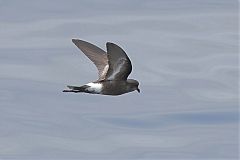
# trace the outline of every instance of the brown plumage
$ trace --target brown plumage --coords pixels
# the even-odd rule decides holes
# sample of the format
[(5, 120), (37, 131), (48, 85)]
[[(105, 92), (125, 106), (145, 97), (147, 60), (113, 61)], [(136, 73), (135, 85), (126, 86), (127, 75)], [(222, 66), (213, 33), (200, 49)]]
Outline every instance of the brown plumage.
[(98, 47), (88, 42), (82, 40), (72, 39), (73, 43), (94, 63), (98, 70), (98, 75), (99, 77), (97, 81), (78, 87), (76, 86), (68, 86), (69, 90), (65, 90), (62, 92), (76, 92), (74, 93), (83, 92), (95, 94), (112, 95), (119, 95), (136, 90), (140, 92), (139, 87), (138, 89), (139, 82), (131, 79), (127, 79), (128, 75), (131, 73), (132, 69), (131, 61), (127, 55), (122, 48), (113, 43), (106, 42), (107, 52), (104, 51)]

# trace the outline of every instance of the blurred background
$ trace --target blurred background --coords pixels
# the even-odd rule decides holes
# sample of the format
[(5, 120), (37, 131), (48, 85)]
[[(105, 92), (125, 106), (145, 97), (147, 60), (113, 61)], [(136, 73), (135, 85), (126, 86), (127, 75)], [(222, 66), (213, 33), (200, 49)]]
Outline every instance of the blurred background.
[[(239, 59), (238, 40), (238, 1), (214, 0), (203, 1), (199, 0), (152, 0), (148, 1), (142, 0), (121, 1), (113, 0), (60, 0), (22, 1), (12, 0), (6, 1), (0, 0), (0, 159), (171, 159), (238, 159), (239, 140), (238, 133), (239, 119), (238, 88)], [(126, 51), (133, 64), (133, 70), (129, 78), (137, 79), (140, 83), (141, 94), (134, 92), (117, 97), (85, 94), (67, 94), (61, 92), (68, 85), (81, 85), (97, 79), (97, 70), (90, 60), (71, 42), (71, 38), (79, 38), (90, 42), (105, 50), (105, 43), (109, 41), (118, 44)]]

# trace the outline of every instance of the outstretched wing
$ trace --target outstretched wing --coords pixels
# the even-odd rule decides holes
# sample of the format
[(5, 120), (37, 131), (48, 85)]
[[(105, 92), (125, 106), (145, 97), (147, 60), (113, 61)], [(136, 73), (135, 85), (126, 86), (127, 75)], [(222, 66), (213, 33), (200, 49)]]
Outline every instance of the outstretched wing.
[(127, 55), (122, 48), (113, 43), (107, 42), (106, 47), (107, 45), (107, 53), (109, 68), (105, 79), (108, 80), (126, 80), (128, 76), (131, 72), (132, 71), (132, 67), (131, 62)]
[(96, 66), (98, 70), (99, 79), (97, 80), (101, 80), (105, 79), (106, 74), (108, 70), (108, 60), (107, 53), (103, 50), (96, 46), (88, 42), (82, 40), (76, 39), (72, 39), (72, 42), (88, 57)]

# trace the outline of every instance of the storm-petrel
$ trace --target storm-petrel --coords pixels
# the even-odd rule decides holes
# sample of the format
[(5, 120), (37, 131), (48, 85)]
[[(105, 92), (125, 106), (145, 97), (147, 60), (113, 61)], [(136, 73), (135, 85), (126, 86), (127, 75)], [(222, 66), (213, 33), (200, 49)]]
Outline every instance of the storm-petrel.
[(70, 89), (64, 90), (62, 92), (75, 92), (73, 93), (84, 92), (93, 94), (112, 95), (119, 95), (137, 90), (140, 93), (139, 85), (139, 81), (131, 79), (127, 79), (128, 75), (132, 72), (132, 67), (131, 62), (124, 50), (117, 45), (110, 42), (106, 42), (107, 52), (92, 44), (88, 42), (82, 40), (76, 39), (72, 39), (72, 42), (91, 60), (96, 66), (98, 70), (98, 76), (99, 76), (98, 80), (81, 86), (66, 86)]

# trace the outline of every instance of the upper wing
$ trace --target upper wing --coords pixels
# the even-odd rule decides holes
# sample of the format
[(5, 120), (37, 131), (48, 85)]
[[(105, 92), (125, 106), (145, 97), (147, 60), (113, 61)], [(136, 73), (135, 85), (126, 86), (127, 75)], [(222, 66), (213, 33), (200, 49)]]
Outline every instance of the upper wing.
[(109, 67), (108, 71), (106, 75), (106, 80), (126, 80), (129, 74), (131, 73), (132, 69), (131, 61), (130, 60), (122, 48), (113, 43), (107, 42), (106, 47), (107, 45), (107, 54), (109, 62), (108, 61)]
[(72, 42), (88, 57), (96, 66), (98, 70), (99, 79), (97, 80), (101, 80), (105, 79), (106, 74), (108, 69), (108, 60), (107, 53), (98, 47), (92, 44), (82, 40), (76, 39), (72, 39)]

